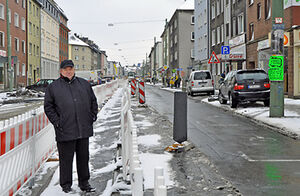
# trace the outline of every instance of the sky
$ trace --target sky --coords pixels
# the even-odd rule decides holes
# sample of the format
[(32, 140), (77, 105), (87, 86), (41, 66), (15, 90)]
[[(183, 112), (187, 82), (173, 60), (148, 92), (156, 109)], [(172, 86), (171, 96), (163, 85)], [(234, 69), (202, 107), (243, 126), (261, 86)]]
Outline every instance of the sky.
[[(92, 40), (99, 46), (101, 50), (106, 50), (109, 60), (119, 61), (123, 65), (131, 65), (144, 62), (143, 61), (146, 57), (146, 53), (148, 56), (154, 43), (154, 36), (158, 42), (164, 29), (165, 19), (169, 21), (176, 9), (186, 2), (183, 0), (83, 0), (54, 0), (64, 11), (69, 20), (68, 25), (72, 32), (80, 35), (89, 37)], [(108, 24), (115, 24), (112, 26), (108, 26)]]

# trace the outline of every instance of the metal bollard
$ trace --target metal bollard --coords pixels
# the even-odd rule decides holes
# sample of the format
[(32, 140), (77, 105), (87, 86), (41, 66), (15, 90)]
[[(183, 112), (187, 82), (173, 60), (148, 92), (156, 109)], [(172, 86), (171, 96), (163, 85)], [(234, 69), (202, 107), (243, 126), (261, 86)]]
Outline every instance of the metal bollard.
[(187, 93), (185, 92), (175, 92), (174, 95), (174, 114), (173, 133), (173, 138), (175, 142), (181, 143), (187, 140)]

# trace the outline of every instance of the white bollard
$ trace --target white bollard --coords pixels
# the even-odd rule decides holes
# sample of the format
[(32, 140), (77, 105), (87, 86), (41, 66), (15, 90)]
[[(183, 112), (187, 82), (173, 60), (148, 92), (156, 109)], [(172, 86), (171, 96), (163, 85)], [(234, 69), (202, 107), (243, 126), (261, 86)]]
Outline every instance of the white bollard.
[[(163, 177), (164, 174), (162, 173), (164, 172), (162, 167), (155, 167), (154, 170), (154, 196), (157, 196), (157, 187), (158, 189), (157, 180), (160, 175), (161, 176)], [(160, 184), (163, 185), (165, 184)]]
[(133, 191), (132, 189), (133, 196), (143, 196), (143, 172), (141, 167), (137, 167), (139, 168), (135, 168), (134, 171), (133, 182), (134, 180), (133, 187)]
[(164, 185), (165, 185), (165, 181), (164, 176), (157, 176), (156, 179), (156, 183), (154, 189), (155, 187), (154, 194), (155, 192), (155, 196), (159, 196), (158, 191), (158, 187)]
[(161, 185), (160, 187), (159, 185), (157, 192), (157, 196), (167, 196), (167, 189), (165, 185)]

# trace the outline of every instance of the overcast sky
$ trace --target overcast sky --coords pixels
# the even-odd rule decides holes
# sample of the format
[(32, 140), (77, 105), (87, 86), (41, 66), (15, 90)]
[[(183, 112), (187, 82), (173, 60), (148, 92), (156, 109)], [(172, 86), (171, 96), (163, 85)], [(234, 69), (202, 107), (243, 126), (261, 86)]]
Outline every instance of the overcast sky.
[[(146, 58), (146, 52), (148, 55), (153, 45), (155, 35), (159, 41), (164, 28), (165, 19), (170, 19), (176, 9), (184, 3), (184, 0), (55, 0), (58, 5), (63, 9), (69, 20), (68, 25), (72, 32), (88, 37), (95, 42), (101, 49), (106, 51), (109, 59), (110, 60), (120, 61), (124, 65), (130, 65), (140, 63)], [(113, 27), (108, 26), (109, 23), (115, 23)]]

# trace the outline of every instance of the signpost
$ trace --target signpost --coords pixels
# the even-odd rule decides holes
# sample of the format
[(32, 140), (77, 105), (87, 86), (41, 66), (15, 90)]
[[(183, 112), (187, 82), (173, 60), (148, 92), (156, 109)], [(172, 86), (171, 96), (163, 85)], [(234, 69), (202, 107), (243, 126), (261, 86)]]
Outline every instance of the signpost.
[(284, 59), (283, 52), (284, 34), (283, 11), (283, 1), (272, 1), (272, 21), (271, 44), (272, 54), (274, 55), (270, 57), (269, 64), (269, 72), (268, 72), (271, 85), (270, 92), (270, 104), (269, 117), (284, 117), (284, 81), (283, 83), (284, 77)]

